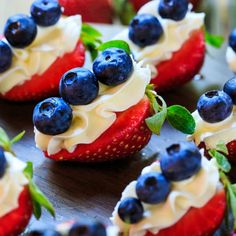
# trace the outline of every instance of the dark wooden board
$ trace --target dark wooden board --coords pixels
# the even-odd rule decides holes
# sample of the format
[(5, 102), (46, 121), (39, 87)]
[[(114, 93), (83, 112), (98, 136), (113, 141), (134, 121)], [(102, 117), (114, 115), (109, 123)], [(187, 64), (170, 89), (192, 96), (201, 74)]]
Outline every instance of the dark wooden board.
[[(160, 137), (154, 135), (146, 148), (138, 154), (126, 160), (103, 164), (95, 165), (87, 165), (71, 163), (56, 163), (44, 158), (43, 154), (35, 147), (32, 120), (32, 111), (35, 104), (17, 104), (0, 101), (0, 125), (12, 136), (25, 129), (26, 134), (22, 141), (15, 145), (14, 149), (21, 160), (34, 162), (35, 171), (35, 180), (38, 185), (54, 204), (57, 214), (56, 221), (51, 217), (48, 213), (44, 212), (41, 221), (37, 222), (33, 217), (29, 228), (53, 225), (55, 222), (62, 222), (71, 219), (75, 219), (87, 217), (92, 217), (103, 221), (107, 224), (110, 223), (109, 218), (117, 201), (119, 200), (121, 192), (130, 181), (136, 179), (143, 167), (153, 162), (160, 152), (167, 146), (171, 144), (185, 139), (184, 135), (174, 130), (166, 124)], [(168, 104), (180, 104), (184, 105), (192, 111), (195, 109), (196, 102), (200, 94), (209, 89), (222, 87), (223, 83), (233, 75), (227, 67), (224, 57), (225, 51), (225, 47), (220, 50), (209, 50), (211, 54), (206, 56), (205, 64), (202, 70), (203, 79), (193, 81), (187, 85), (165, 95)], [(112, 28), (103, 26), (99, 28), (109, 37), (120, 29), (113, 26)]]

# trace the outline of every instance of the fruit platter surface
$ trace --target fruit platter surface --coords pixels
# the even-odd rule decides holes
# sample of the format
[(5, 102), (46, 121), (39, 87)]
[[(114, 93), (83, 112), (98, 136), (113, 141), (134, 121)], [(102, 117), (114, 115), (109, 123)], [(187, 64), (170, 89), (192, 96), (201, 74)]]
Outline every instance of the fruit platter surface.
[[(32, 119), (32, 113), (35, 103), (23, 103), (17, 104), (0, 101), (0, 123), (3, 128), (8, 131), (9, 136), (13, 137), (20, 131), (25, 130), (27, 134), (20, 142), (16, 144), (14, 149), (22, 161), (33, 161), (35, 170), (35, 181), (52, 202), (57, 213), (56, 219), (57, 223), (64, 222), (70, 219), (91, 218), (95, 218), (102, 221), (108, 225), (110, 224), (109, 218), (120, 195), (126, 185), (137, 177), (144, 167), (151, 164), (165, 148), (173, 143), (185, 140), (186, 136), (165, 124), (161, 132), (161, 137), (153, 135), (148, 145), (141, 151), (128, 159), (114, 162), (98, 164), (56, 163), (44, 158), (42, 152), (35, 147)], [(225, 81), (232, 77), (233, 73), (229, 70), (225, 60), (226, 43), (221, 49), (208, 48), (205, 62), (200, 74), (196, 76), (194, 80), (188, 84), (174, 91), (164, 94), (164, 97), (169, 105), (174, 104), (180, 104), (186, 107), (191, 111), (195, 110), (196, 104), (200, 95), (206, 91), (213, 89), (219, 89)], [(33, 218), (29, 226), (29, 229), (54, 225), (56, 221), (47, 213), (43, 211), (42, 220), (38, 222)], [(121, 26), (115, 26), (95, 25), (106, 37), (111, 38), (121, 30)], [(90, 62), (87, 62), (87, 67), (90, 67)]]

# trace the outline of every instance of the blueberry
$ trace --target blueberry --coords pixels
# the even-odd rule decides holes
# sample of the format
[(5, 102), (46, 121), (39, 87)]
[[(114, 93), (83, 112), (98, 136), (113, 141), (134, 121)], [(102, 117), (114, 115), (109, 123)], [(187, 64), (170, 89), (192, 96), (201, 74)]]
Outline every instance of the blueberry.
[(236, 76), (226, 82), (224, 86), (223, 91), (228, 94), (231, 98), (235, 106), (236, 104)]
[(7, 164), (6, 158), (4, 152), (4, 150), (1, 146), (0, 148), (0, 178), (2, 178), (5, 173), (6, 168)]
[(73, 105), (85, 105), (90, 103), (98, 96), (99, 88), (98, 80), (92, 72), (86, 69), (82, 68), (76, 68), (71, 70), (64, 74), (60, 82), (59, 91), (60, 89), (60, 94), (64, 100)]
[(236, 27), (231, 33), (229, 37), (229, 45), (236, 53)]
[(123, 221), (128, 224), (133, 224), (137, 223), (143, 219), (144, 210), (142, 205), (140, 201), (138, 199), (130, 197), (131, 198), (126, 198), (123, 200), (121, 202), (118, 208), (118, 214), (122, 221)]
[(136, 188), (136, 193), (139, 199), (140, 200), (145, 203), (150, 204), (157, 204), (163, 202), (167, 197), (170, 191), (170, 182), (163, 175), (163, 174), (156, 172), (152, 172), (140, 176), (137, 181)]
[(201, 154), (199, 150), (195, 145), (195, 144), (188, 142), (180, 142), (179, 144), (175, 144), (167, 148), (167, 152), (161, 157), (160, 162), (161, 169), (163, 174), (168, 180), (173, 181), (180, 181), (185, 180), (191, 177), (199, 171), (201, 167)]
[(77, 222), (73, 224), (73, 225), (69, 231), (68, 236), (106, 236), (106, 229), (104, 225), (98, 222)]
[(48, 135), (55, 135), (63, 133), (68, 130), (71, 124), (72, 120), (72, 110), (71, 108), (63, 99), (54, 97), (53, 98), (49, 98), (37, 104), (35, 108), (34, 107), (33, 118), (33, 122), (35, 127), (41, 132)]
[(22, 14), (18, 14), (13, 16), (8, 19), (5, 25), (4, 32), (4, 34), (9, 43), (14, 47), (19, 48), (23, 48), (28, 46), (32, 43), (35, 38), (37, 34), (37, 27), (35, 23), (32, 18), (26, 15)]
[(209, 123), (215, 123), (220, 122), (224, 120), (228, 117), (229, 117), (232, 112), (233, 108), (233, 104), (232, 100), (228, 94), (223, 91), (212, 90), (207, 92), (200, 97), (198, 102), (197, 105), (197, 109), (199, 114), (203, 120)]
[(26, 234), (28, 236), (62, 236), (60, 233), (54, 230), (35, 230), (33, 231), (32, 231)]
[(61, 7), (57, 0), (38, 0), (34, 1), (31, 7), (31, 15), (34, 20), (36, 23), (37, 24), (41, 26), (51, 26), (57, 23), (61, 17), (62, 11)]
[(0, 73), (4, 72), (9, 69), (12, 63), (12, 58), (13, 56), (11, 48), (10, 49), (9, 45), (2, 41), (0, 41), (0, 59), (1, 57), (0, 62)]
[(95, 74), (95, 75), (100, 82), (109, 86), (115, 86), (123, 83), (128, 80), (131, 75), (133, 71), (133, 63), (131, 58), (123, 49), (115, 48), (111, 48), (104, 50), (96, 59), (93, 64), (93, 70)]
[(129, 37), (131, 41), (140, 47), (143, 47), (152, 45), (158, 42), (163, 33), (163, 29), (159, 21), (155, 16), (148, 14), (139, 14), (134, 17), (129, 26)]
[(161, 17), (164, 18), (171, 19), (177, 21), (183, 20), (186, 15), (188, 10), (188, 4), (189, 4), (188, 0), (161, 0), (158, 7), (158, 11)]

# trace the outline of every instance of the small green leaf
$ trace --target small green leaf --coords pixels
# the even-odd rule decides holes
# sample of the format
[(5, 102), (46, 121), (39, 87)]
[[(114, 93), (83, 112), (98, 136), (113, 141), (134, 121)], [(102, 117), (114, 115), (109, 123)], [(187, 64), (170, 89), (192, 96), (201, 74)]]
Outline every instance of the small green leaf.
[(229, 196), (230, 204), (234, 219), (234, 229), (236, 229), (236, 196), (233, 190), (234, 189), (232, 189), (230, 184), (228, 184), (227, 187), (228, 192)]
[(189, 111), (185, 108), (179, 105), (174, 105), (167, 108), (167, 119), (170, 124), (176, 129), (186, 134), (193, 134), (195, 130), (196, 124), (194, 119)]
[(10, 141), (11, 145), (12, 145), (21, 140), (23, 137), (25, 133), (25, 131), (22, 131), (21, 133), (16, 136)]
[(27, 165), (25, 169), (24, 170), (24, 174), (28, 180), (31, 180), (33, 177), (33, 166), (32, 162), (27, 162)]
[(98, 48), (99, 51), (103, 51), (109, 48), (115, 47), (113, 48), (119, 48), (125, 50), (129, 55), (131, 54), (131, 50), (130, 49), (129, 44), (122, 40), (113, 40), (106, 42), (100, 45)]
[(224, 37), (220, 35), (216, 35), (210, 34), (205, 30), (205, 39), (206, 43), (216, 48), (220, 48), (224, 42)]
[(102, 36), (102, 34), (100, 32), (90, 25), (85, 23), (83, 23), (82, 26), (82, 33), (87, 33), (85, 34), (89, 35), (94, 38), (98, 38)]
[(217, 151), (222, 153), (226, 155), (230, 154), (228, 153), (228, 149), (224, 142), (220, 142), (220, 143), (216, 145), (216, 149)]
[(216, 159), (218, 166), (219, 169), (226, 173), (227, 173), (231, 170), (231, 166), (227, 158), (222, 154), (216, 150), (215, 149), (211, 149), (209, 152), (210, 156)]
[(34, 200), (32, 200), (33, 206), (33, 212), (36, 219), (39, 220), (41, 216), (42, 212), (42, 210), (40, 204)]

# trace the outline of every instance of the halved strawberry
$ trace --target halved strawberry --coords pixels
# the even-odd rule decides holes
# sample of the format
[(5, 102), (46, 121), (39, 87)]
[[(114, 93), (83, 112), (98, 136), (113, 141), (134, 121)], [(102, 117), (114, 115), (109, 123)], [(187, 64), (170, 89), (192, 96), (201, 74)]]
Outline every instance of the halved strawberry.
[(117, 118), (113, 125), (106, 131), (96, 140), (90, 144), (79, 144), (73, 153), (63, 150), (58, 153), (54, 155), (50, 155), (46, 152), (45, 154), (48, 158), (60, 161), (70, 160), (84, 162), (101, 162), (111, 160), (124, 158), (129, 156), (141, 150), (148, 142), (151, 136), (151, 132), (146, 125), (145, 120), (150, 114), (150, 104), (148, 99), (144, 98), (137, 104), (125, 111), (117, 114)]
[[(174, 225), (168, 228), (162, 230), (155, 236), (174, 236), (172, 235), (181, 236), (212, 236), (215, 231), (217, 230), (223, 220), (225, 212), (226, 206), (226, 195), (224, 190), (220, 190), (203, 208), (191, 208), (188, 213), (183, 216), (180, 221), (179, 221)], [(152, 233), (148, 232), (145, 236), (154, 236)]]
[(108, 23), (112, 23), (113, 13), (111, 2), (110, 0), (98, 0), (100, 1), (94, 0), (59, 0), (60, 4), (64, 7), (64, 14), (69, 16), (78, 14), (82, 15), (82, 17), (83, 21), (87, 22)]
[(155, 85), (156, 91), (161, 92), (173, 89), (191, 80), (200, 70), (203, 64), (205, 56), (205, 45), (204, 34), (203, 30), (197, 30), (192, 33), (190, 37), (184, 44), (179, 51), (175, 52), (170, 60), (164, 61), (156, 66), (158, 73), (157, 77), (153, 78), (151, 82)]
[(29, 80), (25, 81), (22, 85), (18, 85), (14, 87), (4, 95), (0, 95), (4, 99), (12, 101), (25, 101), (38, 100), (44, 98), (48, 96), (57, 95), (58, 93), (59, 82), (63, 74), (67, 71), (75, 67), (79, 67), (83, 66), (85, 59), (85, 48), (82, 42), (78, 41), (77, 45), (74, 51), (66, 54), (62, 57), (57, 59), (42, 75), (35, 75)]
[(31, 198), (31, 196), (29, 192), (28, 187), (25, 187), (21, 194), (20, 194), (18, 202), (19, 203), (19, 207), (6, 215), (2, 217), (0, 217), (0, 236), (17, 236), (24, 231), (24, 230), (28, 224), (30, 219), (32, 215), (33, 209)]

